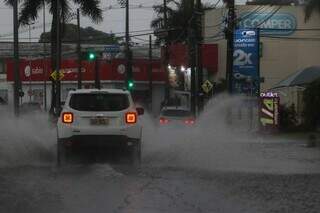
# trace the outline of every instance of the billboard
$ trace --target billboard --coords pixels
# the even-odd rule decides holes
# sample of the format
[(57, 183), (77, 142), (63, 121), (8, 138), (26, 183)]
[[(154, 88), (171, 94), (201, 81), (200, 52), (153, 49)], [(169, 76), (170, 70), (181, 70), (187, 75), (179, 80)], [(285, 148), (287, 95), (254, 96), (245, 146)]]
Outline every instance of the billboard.
[(259, 32), (256, 30), (242, 29), (238, 29), (235, 31), (234, 42), (234, 52), (233, 56), (234, 60), (233, 66), (232, 85), (232, 91), (235, 93), (241, 93), (255, 95), (259, 94), (259, 50)]
[[(24, 60), (20, 60), (19, 68), (20, 74), (20, 78), (22, 82), (39, 81), (50, 80), (50, 76), (53, 71), (51, 68), (51, 60), (34, 60), (30, 61)], [(125, 78), (125, 67), (126, 61), (122, 59), (116, 59), (111, 62), (113, 63), (108, 63), (104, 60), (99, 60), (99, 71), (101, 80), (118, 81), (123, 81)], [(61, 71), (64, 77), (63, 77), (62, 81), (77, 81), (78, 77), (78, 67), (77, 60), (72, 59), (62, 60), (61, 67)], [(135, 81), (149, 81), (149, 74), (148, 69), (149, 65), (149, 61), (144, 59), (134, 59), (133, 62), (133, 76)], [(95, 62), (82, 61), (82, 81), (94, 81), (95, 77)], [(165, 71), (161, 67), (160, 60), (154, 60), (152, 64), (152, 77), (153, 81), (158, 82), (164, 82), (166, 79)], [(14, 66), (13, 60), (6, 60), (7, 76), (7, 81), (12, 82), (14, 79), (13, 64)]]
[(245, 12), (240, 15), (240, 20), (239, 24), (240, 28), (249, 29), (253, 29), (258, 27), (261, 28), (261, 34), (264, 35), (285, 36), (292, 35), (295, 31), (297, 27), (297, 21), (296, 17), (289, 13), (278, 12), (274, 14), (266, 13), (255, 13)]

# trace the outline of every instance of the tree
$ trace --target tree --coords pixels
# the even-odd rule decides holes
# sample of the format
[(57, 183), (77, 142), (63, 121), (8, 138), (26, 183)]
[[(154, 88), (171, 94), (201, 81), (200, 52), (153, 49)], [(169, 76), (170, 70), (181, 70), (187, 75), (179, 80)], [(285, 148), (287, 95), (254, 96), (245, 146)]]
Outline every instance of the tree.
[[(57, 45), (57, 26), (58, 20), (62, 25), (62, 34), (63, 34), (66, 23), (72, 13), (72, 8), (71, 4), (75, 4), (78, 5), (82, 15), (87, 16), (94, 22), (98, 23), (98, 22), (102, 21), (102, 11), (100, 7), (100, 0), (59, 0), (60, 6), (60, 15), (58, 15), (57, 10), (57, 0), (17, 0), (21, 3), (21, 7), (19, 21), (20, 25), (25, 25), (37, 19), (40, 11), (44, 6), (44, 2), (49, 6), (49, 10), (52, 15), (51, 33), (51, 66), (56, 68)], [(55, 102), (55, 84), (56, 83), (52, 82), (52, 93), (51, 102), (50, 113), (53, 114)], [(5, 3), (12, 6), (15, 0), (4, 0)]]
[[(83, 43), (90, 44), (117, 44), (120, 42), (121, 38), (117, 37), (113, 34), (111, 33), (107, 33), (100, 31), (97, 30), (91, 27), (86, 27), (88, 28), (80, 28), (81, 39)], [(66, 24), (65, 26), (65, 30), (64, 34), (62, 38), (62, 42), (70, 43), (74, 43), (76, 42), (77, 34), (77, 26), (73, 24)], [(49, 42), (51, 37), (51, 32), (47, 32), (41, 34), (39, 42)]]
[(304, 123), (307, 128), (308, 129), (313, 130), (318, 126), (319, 128), (320, 122), (320, 110), (319, 112), (320, 106), (320, 92), (319, 94), (320, 88), (320, 79), (308, 85), (304, 92), (303, 96), (304, 108), (304, 113), (303, 111), (304, 117)]
[(313, 12), (318, 11), (316, 12), (320, 13), (320, 1), (318, 0), (307, 0), (305, 10), (305, 20), (308, 21), (313, 13)]
[[(167, 11), (168, 20), (167, 18), (167, 26), (170, 30), (167, 38), (169, 42), (182, 42), (186, 41), (188, 34), (188, 29), (190, 25), (191, 18), (193, 17), (193, 9), (191, 5), (191, 0), (167, 0), (168, 4)], [(163, 20), (164, 8), (162, 4), (160, 5), (155, 5), (153, 10), (157, 13), (157, 17), (151, 21), (151, 26), (155, 31), (160, 30), (164, 28), (164, 18)], [(203, 11), (214, 7), (210, 3), (202, 5)], [(157, 43), (163, 42), (165, 39), (158, 36), (156, 42)]]

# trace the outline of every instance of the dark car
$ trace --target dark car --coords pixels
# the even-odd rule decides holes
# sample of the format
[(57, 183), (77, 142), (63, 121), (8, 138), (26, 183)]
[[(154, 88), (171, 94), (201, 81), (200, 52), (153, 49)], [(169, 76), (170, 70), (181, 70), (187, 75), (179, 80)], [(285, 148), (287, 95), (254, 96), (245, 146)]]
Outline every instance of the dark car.
[(194, 126), (195, 124), (195, 119), (191, 112), (188, 108), (180, 107), (165, 107), (161, 110), (160, 114), (159, 121), (160, 126)]

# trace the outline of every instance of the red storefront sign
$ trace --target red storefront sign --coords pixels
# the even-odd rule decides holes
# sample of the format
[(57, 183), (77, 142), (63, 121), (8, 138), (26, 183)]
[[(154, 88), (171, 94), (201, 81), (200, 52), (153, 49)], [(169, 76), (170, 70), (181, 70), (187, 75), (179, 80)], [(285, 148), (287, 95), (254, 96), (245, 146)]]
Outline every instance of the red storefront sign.
[[(174, 67), (185, 66), (183, 67), (188, 67), (189, 56), (188, 47), (189, 46), (180, 43), (176, 43), (169, 46), (168, 50), (169, 60), (169, 64)], [(218, 45), (216, 44), (203, 44), (201, 50), (202, 48), (202, 66), (207, 69), (209, 73), (216, 73), (218, 70)], [(164, 55), (164, 49), (162, 49), (162, 58)]]
[[(50, 60), (35, 60), (29, 61), (25, 60), (21, 60), (19, 65), (20, 77), (21, 81), (37, 81), (50, 80), (50, 76), (53, 71)], [(103, 60), (99, 61), (98, 63), (100, 78), (102, 80), (112, 80), (110, 81), (124, 80), (125, 76), (125, 60), (115, 59), (111, 64)], [(71, 60), (63, 60), (61, 67), (61, 71), (64, 75), (62, 81), (77, 81), (78, 75), (77, 60), (69, 59)], [(148, 71), (149, 61), (142, 59), (138, 59), (133, 61), (133, 76), (135, 81), (149, 81), (148, 75)], [(82, 81), (93, 81), (95, 74), (95, 62), (82, 61)], [(153, 61), (152, 66), (153, 68), (152, 73), (152, 77), (153, 81), (164, 82), (165, 80), (165, 73), (161, 67), (159, 59), (158, 61)], [(6, 60), (7, 77), (7, 81), (14, 81), (13, 60)]]

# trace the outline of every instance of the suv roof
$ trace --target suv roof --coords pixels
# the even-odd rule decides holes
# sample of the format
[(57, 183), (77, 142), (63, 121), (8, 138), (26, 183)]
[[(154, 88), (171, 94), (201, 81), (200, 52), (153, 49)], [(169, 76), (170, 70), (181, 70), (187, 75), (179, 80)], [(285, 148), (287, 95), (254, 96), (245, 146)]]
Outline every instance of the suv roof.
[(104, 93), (120, 94), (130, 94), (129, 91), (121, 89), (76, 89), (78, 90), (70, 91), (70, 94), (84, 94), (95, 93), (99, 92), (103, 93), (106, 92)]

